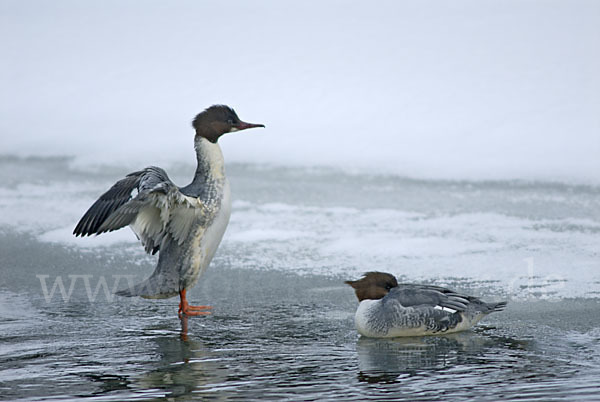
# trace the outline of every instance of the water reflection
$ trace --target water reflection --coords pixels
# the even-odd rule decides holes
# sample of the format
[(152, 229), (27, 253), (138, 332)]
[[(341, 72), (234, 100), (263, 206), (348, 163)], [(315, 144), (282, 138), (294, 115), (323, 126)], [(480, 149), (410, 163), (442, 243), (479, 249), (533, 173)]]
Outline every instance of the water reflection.
[(505, 354), (507, 349), (527, 349), (529, 345), (528, 341), (523, 341), (501, 337), (490, 337), (471, 331), (439, 336), (378, 339), (361, 337), (356, 345), (359, 362), (358, 380), (362, 382), (375, 383), (390, 383), (395, 382), (400, 378), (411, 377), (422, 373), (443, 370), (447, 370), (456, 366), (475, 365), (484, 365), (491, 362), (486, 361), (486, 354), (495, 348), (502, 348)]
[(180, 339), (183, 341), (188, 341), (188, 317), (185, 315), (179, 314), (180, 324), (181, 322)]
[[(156, 346), (156, 352), (158, 359), (152, 364), (153, 368), (134, 378), (132, 388), (145, 394), (159, 390), (162, 395), (175, 398), (187, 396), (200, 389), (210, 389), (212, 384), (221, 383), (227, 378), (227, 371), (220, 363), (218, 358), (213, 355), (200, 341), (189, 336), (187, 332), (187, 319), (181, 319), (182, 328), (180, 336), (159, 336), (152, 339)], [(202, 395), (210, 396), (210, 392)]]

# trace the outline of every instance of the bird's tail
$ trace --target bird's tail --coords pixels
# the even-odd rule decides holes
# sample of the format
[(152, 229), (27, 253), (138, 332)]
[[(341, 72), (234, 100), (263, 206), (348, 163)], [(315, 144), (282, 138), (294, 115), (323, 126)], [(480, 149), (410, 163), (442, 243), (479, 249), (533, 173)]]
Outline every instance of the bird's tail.
[(502, 302), (494, 303), (487, 303), (487, 307), (489, 308), (489, 312), (496, 312), (503, 311), (505, 307), (506, 307), (508, 302), (506, 301), (500, 301)]
[(115, 292), (116, 295), (130, 297), (139, 296), (145, 298), (150, 298), (157, 299), (173, 297), (179, 294), (179, 285), (173, 281), (168, 280), (161, 275), (155, 273), (142, 282), (124, 289)]

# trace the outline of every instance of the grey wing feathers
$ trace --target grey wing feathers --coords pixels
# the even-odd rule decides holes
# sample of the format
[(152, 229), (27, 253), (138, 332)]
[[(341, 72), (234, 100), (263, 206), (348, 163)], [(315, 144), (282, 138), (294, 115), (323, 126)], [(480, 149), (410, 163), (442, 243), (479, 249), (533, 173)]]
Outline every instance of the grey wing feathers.
[[(203, 212), (200, 204), (192, 205), (175, 184), (171, 182), (164, 170), (157, 167), (150, 167), (141, 171), (133, 173), (118, 182), (97, 200), (84, 215), (74, 230), (74, 234), (83, 236), (113, 231), (125, 226), (130, 225), (144, 246), (147, 253), (155, 253), (164, 239), (169, 236), (181, 243), (189, 234), (193, 220), (199, 212)], [(137, 195), (133, 195), (137, 189)]]
[(138, 195), (129, 202), (125, 203), (113, 214), (105, 218), (98, 230), (98, 234), (119, 229), (133, 222), (136, 218), (141, 209), (153, 202), (153, 198), (159, 198), (168, 194), (170, 189), (177, 189), (177, 187), (172, 183), (163, 169), (155, 167), (149, 167), (144, 170), (142, 175), (139, 176), (136, 187), (138, 191)]
[(506, 301), (495, 303), (486, 303), (476, 297), (461, 294), (445, 288), (436, 286), (424, 285), (400, 284), (398, 287), (391, 290), (389, 295), (394, 295), (392, 299), (398, 302), (405, 307), (412, 307), (421, 306), (434, 307), (438, 306), (455, 310), (459, 312), (465, 311), (468, 308), (486, 313), (502, 311), (507, 305)]
[(398, 287), (391, 290), (389, 294), (391, 299), (397, 301), (404, 307), (411, 307), (422, 306), (433, 307), (438, 306), (452, 309), (458, 311), (462, 311), (466, 310), (467, 306), (470, 302), (468, 296), (464, 296), (444, 288), (424, 286), (414, 285), (399, 285)]
[(76, 236), (86, 236), (103, 233), (108, 230), (99, 231), (99, 229), (107, 218), (124, 204), (131, 200), (133, 190), (138, 188), (141, 177), (145, 171), (138, 171), (128, 175), (123, 179), (118, 181), (93, 204), (79, 221), (72, 233)]

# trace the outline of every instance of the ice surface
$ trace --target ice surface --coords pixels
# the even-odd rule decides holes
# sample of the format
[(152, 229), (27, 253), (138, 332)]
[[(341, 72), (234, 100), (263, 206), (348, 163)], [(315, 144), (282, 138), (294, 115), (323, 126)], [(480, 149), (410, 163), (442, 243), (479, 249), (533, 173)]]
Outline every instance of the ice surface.
[[(310, 275), (322, 274), (348, 279), (356, 278), (366, 271), (377, 270), (391, 272), (404, 281), (425, 281), (450, 286), (491, 288), (519, 299), (535, 298), (594, 297), (600, 295), (600, 271), (597, 257), (600, 253), (600, 199), (597, 187), (559, 185), (546, 183), (423, 181), (400, 179), (391, 176), (349, 175), (341, 171), (327, 171), (230, 164), (234, 200), (230, 224), (213, 265), (228, 264), (236, 268), (275, 270)], [(29, 159), (4, 160), (5, 171), (20, 171), (29, 165), (30, 172), (17, 184), (0, 187), (0, 224), (4, 230), (30, 233), (45, 243), (114, 255), (148, 264), (148, 275), (156, 259), (146, 257), (134, 234), (127, 228), (112, 233), (84, 238), (73, 237), (72, 230), (78, 220), (99, 195), (124, 174), (76, 170), (66, 162), (38, 159), (36, 171)], [(192, 165), (173, 172), (176, 178), (193, 169)]]

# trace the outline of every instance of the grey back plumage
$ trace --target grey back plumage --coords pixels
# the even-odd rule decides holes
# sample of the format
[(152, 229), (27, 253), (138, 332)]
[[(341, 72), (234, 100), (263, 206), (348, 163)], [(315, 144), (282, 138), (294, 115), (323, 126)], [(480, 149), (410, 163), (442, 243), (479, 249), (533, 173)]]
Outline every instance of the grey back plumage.
[(392, 289), (381, 301), (381, 307), (378, 311), (374, 311), (370, 324), (386, 332), (393, 328), (414, 328), (423, 327), (427, 332), (434, 333), (446, 332), (455, 328), (464, 320), (472, 320), (477, 317), (481, 317), (493, 311), (500, 311), (506, 306), (506, 302), (494, 303), (486, 303), (475, 297), (466, 295), (444, 288), (435, 286), (404, 284), (399, 284), (398, 287)]
[(441, 287), (428, 285), (408, 284), (399, 284), (398, 287), (392, 289), (382, 300), (384, 303), (398, 303), (405, 307), (437, 308), (438, 307), (450, 309), (460, 312), (476, 311), (485, 314), (492, 312), (502, 311), (507, 305), (506, 301), (495, 303), (486, 303), (476, 297), (463, 294)]
[(464, 311), (469, 303), (468, 296), (463, 296), (447, 289), (415, 285), (403, 285), (401, 284), (397, 287), (392, 289), (388, 295), (384, 299), (400, 303), (404, 307), (426, 306), (431, 307), (439, 306), (452, 309), (458, 311)]

